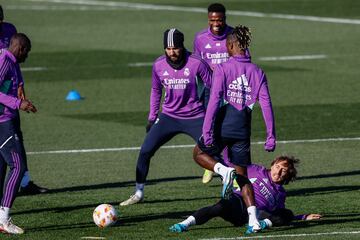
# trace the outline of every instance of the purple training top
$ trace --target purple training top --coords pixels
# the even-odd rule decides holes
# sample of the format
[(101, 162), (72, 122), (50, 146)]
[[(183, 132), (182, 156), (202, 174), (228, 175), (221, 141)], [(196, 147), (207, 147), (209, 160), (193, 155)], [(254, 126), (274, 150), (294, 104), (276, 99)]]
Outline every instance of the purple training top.
[(9, 120), (15, 117), (18, 112), (19, 107), (20, 109), (21, 100), (17, 98), (17, 92), (19, 81), (18, 77), (17, 64), (16, 59), (13, 54), (9, 51), (5, 49), (1, 49), (0, 52), (0, 122), (4, 122)]
[(0, 32), (0, 49), (4, 48), (8, 48), (10, 43), (10, 40), (13, 35), (17, 33), (17, 31), (14, 25), (10, 23), (4, 22), (1, 23)]
[[(285, 208), (286, 192), (282, 185), (272, 182), (269, 170), (262, 166), (253, 164), (247, 167), (248, 177), (252, 184), (254, 192), (256, 207), (261, 210), (265, 210), (269, 212), (273, 212), (277, 209)], [(235, 194), (240, 194), (240, 191), (234, 191)]]
[[(237, 55), (239, 56), (230, 57), (227, 62), (216, 66), (214, 70), (210, 98), (207, 109), (203, 127), (204, 144), (209, 145), (214, 144), (214, 121), (219, 108), (219, 104), (224, 100), (239, 112), (245, 109), (245, 107), (252, 109), (257, 100), (258, 100), (262, 110), (263, 116), (266, 126), (267, 137), (265, 147), (270, 148), (275, 146), (275, 131), (274, 116), (266, 77), (264, 73), (257, 65), (252, 63), (249, 57)], [(237, 131), (237, 125), (233, 126), (234, 131)]]
[[(17, 33), (16, 27), (13, 24), (5, 22), (2, 22), (0, 26), (0, 49), (7, 48), (9, 47), (10, 41), (12, 36)], [(19, 84), (22, 85), (23, 85), (23, 80), (19, 65), (17, 65), (17, 69), (19, 78)]]
[(199, 56), (206, 61), (209, 65), (213, 67), (213, 66), (227, 61), (229, 57), (226, 46), (226, 39), (227, 35), (233, 28), (229, 26), (226, 26), (223, 35), (216, 35), (212, 33), (209, 27), (199, 32), (195, 35), (193, 46), (193, 53)]
[(159, 112), (162, 93), (162, 89), (165, 88), (165, 95), (162, 107), (162, 113), (166, 114), (172, 117), (180, 119), (193, 119), (205, 116), (205, 110), (203, 104), (199, 99), (198, 92), (198, 86), (202, 81), (207, 88), (211, 86), (212, 71), (208, 64), (197, 56), (187, 53), (186, 57), (187, 61), (184, 67), (179, 70), (174, 69), (167, 63), (165, 54), (158, 58), (153, 65), (152, 78), (152, 84), (150, 100), (150, 112), (148, 118), (149, 121), (154, 121), (157, 117)]

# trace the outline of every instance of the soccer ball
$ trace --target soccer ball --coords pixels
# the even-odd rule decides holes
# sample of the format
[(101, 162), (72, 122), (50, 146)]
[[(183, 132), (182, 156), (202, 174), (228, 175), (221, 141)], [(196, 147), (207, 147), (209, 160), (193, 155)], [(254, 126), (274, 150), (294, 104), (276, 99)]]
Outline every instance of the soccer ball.
[(93, 220), (96, 225), (101, 228), (104, 228), (113, 225), (118, 219), (118, 213), (114, 207), (112, 205), (108, 204), (102, 204), (98, 206), (97, 206), (94, 211), (93, 214)]

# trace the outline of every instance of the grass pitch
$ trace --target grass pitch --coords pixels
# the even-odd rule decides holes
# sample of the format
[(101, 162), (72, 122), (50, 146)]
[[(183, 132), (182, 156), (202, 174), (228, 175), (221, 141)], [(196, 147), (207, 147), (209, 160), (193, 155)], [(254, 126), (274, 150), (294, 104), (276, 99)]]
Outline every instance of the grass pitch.
[[(26, 32), (32, 40), (33, 47), (28, 60), (23, 66), (27, 94), (40, 111), (35, 115), (22, 113), (22, 125), (27, 151), (33, 153), (52, 150), (117, 148), (140, 146), (143, 140), (149, 102), (151, 67), (129, 67), (129, 63), (153, 62), (162, 52), (162, 33), (166, 28), (177, 27), (185, 33), (185, 44), (191, 50), (194, 33), (206, 27), (206, 13), (135, 9), (127, 7), (105, 7), (111, 1), (97, 1), (97, 5), (80, 5), (67, 2), (6, 0), (2, 2), (6, 20), (15, 24), (20, 32)], [(195, 226), (188, 232), (181, 234), (170, 233), (167, 228), (201, 207), (215, 203), (219, 199), (221, 184), (217, 178), (207, 186), (201, 183), (202, 170), (191, 159), (191, 148), (160, 149), (153, 158), (145, 192), (145, 203), (132, 206), (119, 208), (117, 204), (133, 193), (137, 150), (127, 151), (61, 154), (30, 154), (28, 158), (32, 178), (37, 183), (53, 189), (50, 194), (17, 197), (12, 211), (14, 222), (25, 228), (26, 234), (22, 236), (0, 236), (5, 239), (79, 239), (86, 237), (102, 237), (106, 239), (201, 239), (242, 237), (245, 228), (235, 228), (221, 219), (215, 219), (202, 226)], [(278, 140), (302, 140), (333, 138), (360, 138), (359, 56), (358, 40), (360, 36), (359, 25), (263, 17), (236, 16), (228, 13), (229, 25), (244, 24), (252, 28), (254, 40), (250, 49), (254, 61), (264, 69), (268, 78), (275, 112)], [(252, 145), (252, 162), (268, 165), (277, 154), (292, 154), (301, 159), (299, 180), (286, 187), (288, 193), (287, 206), (297, 213), (320, 213), (324, 215), (323, 220), (312, 222), (295, 222), (292, 227), (274, 228), (260, 235), (314, 234), (324, 233), (329, 235), (306, 235), (304, 239), (358, 239), (359, 235), (348, 232), (359, 232), (360, 210), (360, 163), (360, 140), (336, 141), (279, 144), (275, 153), (266, 153), (261, 145)], [(242, 1), (223, 1), (228, 10), (353, 19), (359, 20), (359, 4), (356, 0)], [(92, 211), (100, 203), (112, 203), (121, 213), (119, 224), (107, 229), (100, 230), (92, 223)], [(266, 138), (261, 112), (258, 107), (253, 116), (253, 142), (262, 141)], [(207, 8), (209, 1), (181, 1), (145, 0), (141, 3)], [(316, 55), (326, 55), (324, 59), (292, 61), (262, 61), (260, 57)], [(64, 97), (72, 89), (78, 90), (84, 99), (78, 102), (67, 102)], [(185, 136), (177, 136), (168, 145), (193, 144), (192, 140)], [(333, 232), (345, 232), (340, 235), (330, 235)], [(30, 70), (39, 67), (44, 70), (38, 71)]]

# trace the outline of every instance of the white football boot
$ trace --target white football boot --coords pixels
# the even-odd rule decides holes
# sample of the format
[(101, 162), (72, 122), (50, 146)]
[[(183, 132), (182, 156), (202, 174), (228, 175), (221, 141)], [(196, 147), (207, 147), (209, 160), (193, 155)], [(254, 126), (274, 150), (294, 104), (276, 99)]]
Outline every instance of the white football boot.
[(132, 205), (143, 201), (144, 197), (139, 197), (138, 195), (134, 194), (135, 195), (131, 195), (130, 198), (120, 203), (120, 206), (123, 206)]
[(23, 234), (24, 232), (25, 231), (21, 228), (12, 223), (11, 218), (8, 219), (8, 220), (2, 223), (0, 223), (0, 232), (10, 234)]

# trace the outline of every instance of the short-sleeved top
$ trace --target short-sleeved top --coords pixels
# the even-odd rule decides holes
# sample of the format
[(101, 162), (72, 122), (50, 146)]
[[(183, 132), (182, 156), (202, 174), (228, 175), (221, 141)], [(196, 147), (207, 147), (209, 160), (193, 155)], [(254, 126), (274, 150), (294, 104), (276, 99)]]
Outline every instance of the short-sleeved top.
[(0, 122), (4, 122), (14, 118), (18, 113), (18, 109), (20, 108), (21, 100), (17, 98), (17, 91), (19, 82), (18, 78), (17, 63), (15, 56), (11, 52), (6, 49), (1, 49), (0, 52)]
[[(260, 210), (265, 210), (269, 212), (272, 212), (278, 209), (285, 208), (286, 192), (282, 185), (274, 183), (271, 178), (269, 170), (262, 166), (253, 164), (247, 167), (248, 177), (252, 185), (254, 192), (256, 207)], [(241, 195), (239, 189), (235, 189), (233, 193)]]
[(162, 89), (165, 88), (165, 93), (164, 100), (162, 104), (162, 113), (178, 119), (192, 119), (204, 117), (205, 111), (202, 101), (200, 99), (199, 93), (203, 88), (202, 84), (208, 87), (211, 85), (212, 75), (212, 71), (209, 65), (199, 57), (188, 52), (186, 54), (186, 64), (179, 70), (175, 69), (168, 64), (165, 55), (161, 56), (154, 62), (152, 72), (152, 84), (150, 100), (150, 110), (148, 118), (149, 121), (154, 121), (157, 117), (160, 110), (160, 105), (162, 94)]

